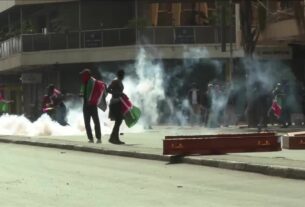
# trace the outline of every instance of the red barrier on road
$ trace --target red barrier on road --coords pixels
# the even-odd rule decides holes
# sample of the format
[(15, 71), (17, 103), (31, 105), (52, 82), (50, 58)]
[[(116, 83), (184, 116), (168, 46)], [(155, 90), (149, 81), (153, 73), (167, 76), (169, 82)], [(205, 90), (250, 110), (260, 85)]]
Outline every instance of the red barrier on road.
[(281, 145), (280, 138), (273, 133), (255, 133), (251, 134), (230, 134), (208, 135), (202, 135), (180, 136), (166, 136), (163, 142), (163, 155), (203, 155), (222, 154), (229, 153), (252, 152), (258, 152), (277, 151), (281, 151)]
[(288, 149), (305, 149), (305, 134), (298, 134), (294, 136), (284, 136), (283, 139), (283, 148)]
[(197, 138), (221, 138), (226, 137), (230, 138), (247, 137), (266, 137), (275, 136), (275, 133), (271, 132), (267, 133), (256, 133), (238, 134), (222, 134), (204, 135), (197, 135), (175, 136), (165, 136), (165, 139), (180, 139)]

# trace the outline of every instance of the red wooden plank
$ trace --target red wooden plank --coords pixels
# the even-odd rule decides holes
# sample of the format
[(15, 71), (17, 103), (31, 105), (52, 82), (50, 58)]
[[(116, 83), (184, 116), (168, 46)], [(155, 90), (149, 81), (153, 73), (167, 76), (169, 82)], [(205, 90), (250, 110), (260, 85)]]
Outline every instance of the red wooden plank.
[(168, 155), (191, 155), (196, 154), (200, 155), (219, 154), (229, 153), (246, 152), (254, 152), (277, 151), (281, 150), (281, 146), (280, 139), (275, 136), (268, 136), (270, 137), (263, 136), (243, 137), (242, 138), (240, 134), (239, 137), (210, 137), (204, 138), (168, 139), (163, 139), (163, 154)]
[(296, 136), (289, 136), (283, 137), (283, 148), (288, 149), (305, 149), (305, 136), (301, 136), (300, 135)]
[(275, 133), (250, 133), (248, 134), (221, 134), (203, 135), (188, 135), (170, 136), (165, 136), (165, 139), (178, 139), (195, 138), (223, 138), (228, 137), (228, 138), (249, 137), (255, 137), (259, 136), (260, 137), (264, 137), (275, 136)]
[(297, 134), (295, 135), (293, 136), (295, 137), (305, 137), (305, 134)]

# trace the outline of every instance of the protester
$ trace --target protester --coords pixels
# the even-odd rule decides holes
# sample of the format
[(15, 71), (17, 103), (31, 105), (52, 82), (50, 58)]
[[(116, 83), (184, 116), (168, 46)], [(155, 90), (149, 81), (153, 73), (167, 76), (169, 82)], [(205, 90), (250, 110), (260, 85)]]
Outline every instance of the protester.
[(281, 82), (277, 84), (272, 93), (273, 93), (273, 96), (272, 109), (274, 113), (274, 114), (278, 119), (282, 126), (283, 127), (285, 128), (291, 125), (291, 115), (290, 110), (288, 104), (288, 97), (289, 89), (288, 82), (286, 81), (281, 81)]
[(225, 111), (224, 111), (227, 104), (227, 100), (225, 92), (220, 81), (214, 81), (213, 83), (208, 85), (207, 96), (209, 100), (208, 118), (207, 123), (207, 127), (216, 128), (216, 127), (220, 127), (223, 122), (223, 116)]
[(112, 81), (107, 90), (112, 96), (109, 107), (109, 116), (110, 120), (115, 121), (115, 123), (112, 132), (110, 136), (109, 142), (113, 144), (126, 144), (120, 140), (119, 135), (120, 126), (121, 126), (123, 119), (123, 114), (121, 104), (121, 99), (123, 96), (124, 84), (123, 86), (122, 80), (124, 79), (125, 73), (122, 69), (117, 72), (117, 77), (116, 79)]
[(82, 84), (81, 89), (81, 94), (83, 97), (83, 113), (85, 126), (87, 137), (88, 138), (90, 143), (93, 143), (93, 137), (90, 122), (92, 116), (95, 128), (95, 134), (97, 141), (97, 143), (101, 143), (101, 132), (100, 123), (98, 115), (98, 111), (97, 106), (100, 104), (101, 100), (105, 98), (104, 94), (106, 89), (106, 85), (103, 81), (99, 80), (96, 80), (96, 79), (92, 77), (90, 69), (85, 69), (80, 73), (81, 75), (81, 80)]
[(56, 87), (52, 84), (51, 84), (46, 88), (47, 93), (48, 94), (44, 95), (42, 103), (42, 110), (43, 112), (48, 114), (52, 119), (56, 121), (60, 124), (64, 126), (67, 125), (66, 117), (67, 113), (67, 110), (65, 105), (63, 101), (63, 96), (60, 90), (55, 88)]
[(211, 110), (212, 100), (212, 95), (213, 85), (211, 82), (207, 85), (207, 89), (204, 95), (205, 99), (205, 104), (206, 112), (204, 118), (204, 125), (207, 126), (208, 126), (209, 123), (209, 119)]
[(201, 95), (196, 83), (194, 82), (193, 81), (191, 89), (188, 92), (188, 97), (189, 103), (191, 107), (190, 114), (190, 120), (191, 124), (199, 124), (201, 112), (201, 104), (200, 95)]
[(9, 107), (10, 103), (15, 102), (12, 100), (6, 100), (3, 95), (3, 91), (0, 91), (0, 115), (5, 114), (3, 113), (8, 113), (9, 111)]
[(271, 104), (269, 100), (270, 95), (269, 91), (265, 88), (263, 84), (259, 82), (255, 82), (254, 86), (255, 90), (254, 94), (255, 96), (254, 104), (255, 104), (254, 112), (256, 117), (257, 123), (257, 128), (259, 132), (263, 129), (267, 130), (268, 118), (268, 110)]

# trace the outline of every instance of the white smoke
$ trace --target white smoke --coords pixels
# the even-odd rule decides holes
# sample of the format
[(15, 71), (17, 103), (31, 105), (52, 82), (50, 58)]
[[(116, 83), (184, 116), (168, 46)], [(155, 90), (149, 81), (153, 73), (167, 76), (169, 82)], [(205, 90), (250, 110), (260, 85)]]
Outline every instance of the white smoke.
[[(140, 122), (132, 128), (127, 128), (126, 124), (122, 124), (121, 131), (126, 132), (141, 132), (147, 124), (152, 125), (157, 123), (159, 114), (157, 107), (158, 101), (164, 99), (164, 92), (163, 83), (164, 77), (162, 65), (158, 63), (153, 63), (152, 59), (148, 59), (146, 52), (142, 49), (139, 54), (135, 66), (136, 76), (126, 76), (124, 83), (125, 88), (124, 92), (129, 96), (134, 105), (138, 106), (141, 110), (142, 114)], [(38, 136), (51, 136), (74, 135), (86, 135), (83, 117), (81, 100), (74, 101), (72, 102), (66, 102), (65, 104), (68, 110), (67, 118), (68, 126), (62, 126), (56, 122), (51, 120), (51, 119), (48, 115), (44, 114), (34, 122), (32, 122), (23, 116), (11, 115), (5, 114), (0, 117), (0, 129), (2, 134), (11, 135)], [(110, 134), (114, 123), (108, 119), (109, 108), (104, 112), (99, 109), (99, 113), (102, 135)], [(112, 80), (114, 76), (113, 74), (102, 73), (103, 77), (108, 76), (107, 80)], [(107, 103), (109, 103), (111, 96), (107, 96)], [(91, 127), (94, 129), (93, 121), (91, 121)]]
[(247, 58), (243, 60), (243, 65), (245, 69), (246, 75), (246, 79), (247, 91), (251, 91), (254, 83), (256, 82), (260, 84), (260, 85), (264, 90), (264, 92), (271, 93), (275, 87), (277, 83), (282, 83), (284, 80), (289, 86), (289, 93), (286, 98), (289, 106), (291, 110), (295, 111), (299, 111), (301, 107), (299, 102), (297, 99), (297, 84), (296, 78), (292, 72), (291, 68), (287, 65), (280, 61), (271, 60), (267, 61), (261, 61), (257, 59), (249, 59)]
[[(189, 122), (188, 115), (190, 108), (187, 98), (187, 94), (183, 97), (179, 96), (179, 90), (185, 86), (184, 80), (177, 78), (191, 73), (194, 65), (199, 64), (203, 62), (212, 65), (216, 72), (216, 76), (223, 74), (223, 66), (221, 61), (209, 59), (209, 54), (207, 49), (203, 48), (186, 48), (183, 55), (184, 59), (181, 65), (171, 69), (170, 73), (166, 75), (162, 63), (149, 55), (144, 49), (140, 50), (136, 62), (126, 67), (126, 71), (132, 68), (132, 74), (127, 73), (123, 82), (125, 87), (124, 91), (130, 98), (134, 105), (138, 106), (142, 112), (142, 116), (140, 122), (132, 128), (127, 128), (124, 123), (121, 128), (121, 132), (140, 132), (150, 125), (158, 124), (160, 116), (164, 113), (168, 114), (166, 122), (172, 124), (187, 125)], [(52, 120), (45, 114), (34, 122), (29, 121), (26, 117), (6, 114), (0, 117), (0, 129), (2, 134), (13, 135), (38, 136), (85, 135), (85, 130), (83, 116), (81, 99), (76, 103), (66, 103), (68, 110), (67, 122), (70, 126), (62, 126)], [(243, 83), (236, 79), (231, 82), (230, 86), (225, 87), (224, 91), (221, 95), (212, 94), (212, 105), (210, 113), (209, 121), (213, 123), (220, 116), (227, 105), (229, 97), (232, 91), (243, 90), (244, 84), (250, 89), (252, 82), (259, 81), (266, 90), (270, 91), (278, 81), (284, 78), (288, 79), (294, 83), (295, 79), (289, 67), (274, 61), (266, 61), (263, 63), (256, 60), (245, 59), (243, 63), (244, 72), (248, 75)], [(110, 134), (114, 123), (108, 119), (108, 108), (106, 112), (99, 111), (102, 134)], [(108, 84), (115, 77), (115, 73), (109, 73), (101, 71), (103, 77)], [(163, 101), (167, 106), (167, 110), (159, 111), (158, 102)], [(171, 97), (166, 97), (165, 92), (167, 90), (171, 92)], [(111, 96), (109, 95), (107, 99), (108, 104)], [(93, 122), (91, 126), (94, 130)], [(175, 84), (173, 88), (171, 84)], [(239, 101), (246, 101), (244, 99)]]
[[(172, 97), (180, 97), (178, 98), (168, 99), (167, 102), (168, 107), (170, 110), (170, 116), (167, 120), (168, 123), (183, 125), (181, 126), (188, 125), (191, 121), (191, 116), (193, 116), (191, 111), (191, 107), (188, 98), (186, 89), (190, 89), (191, 82), (188, 82), (191, 80), (193, 83), (194, 79), (198, 79), (198, 77), (188, 77), (194, 72), (194, 68), (199, 65), (201, 65), (202, 74), (212, 68), (213, 68), (215, 75), (219, 76), (223, 73), (222, 62), (217, 60), (211, 59), (208, 49), (204, 47), (184, 47), (183, 57), (183, 61), (181, 65), (177, 66), (171, 70), (171, 73), (166, 75), (166, 83), (175, 82), (174, 85), (176, 87), (171, 88), (173, 86), (167, 85), (166, 88), (170, 88)], [(220, 114), (220, 107), (226, 104), (226, 99), (222, 97), (214, 96), (212, 102), (215, 104), (211, 111), (211, 117), (215, 114)], [(197, 123), (202, 122), (204, 118), (204, 110), (205, 110), (202, 106), (200, 109), (200, 114), (195, 114)], [(203, 97), (205, 92), (199, 85), (201, 90), (199, 95)], [(181, 91), (184, 91), (184, 95), (185, 96), (181, 97)], [(174, 79), (178, 76), (182, 77), (182, 79)], [(197, 85), (202, 82), (201, 80)]]
[[(124, 123), (122, 126), (125, 132), (140, 132), (147, 128), (158, 123), (160, 113), (158, 109), (158, 102), (165, 98), (164, 87), (164, 73), (162, 65), (160, 62), (155, 61), (154, 57), (148, 55), (144, 49), (140, 49), (136, 62), (125, 67), (125, 78), (123, 81), (124, 88), (124, 92), (131, 100), (132, 104), (140, 108), (141, 112), (141, 117), (139, 121), (136, 125), (129, 129)], [(115, 77), (115, 73), (110, 73), (101, 66), (99, 70), (106, 83), (109, 84)], [(109, 103), (111, 95), (107, 95), (107, 102)], [(107, 112), (104, 114), (108, 114), (108, 110)]]
[[(0, 117), (0, 130), (3, 135), (38, 136), (57, 136), (80, 135), (86, 135), (83, 116), (82, 109), (82, 103), (80, 100), (78, 103), (72, 102), (74, 103), (68, 102), (65, 103), (68, 109), (67, 117), (67, 121), (69, 125), (63, 126), (58, 123), (54, 121), (46, 114), (42, 114), (36, 121), (32, 122), (22, 115), (21, 116), (5, 114)], [(108, 121), (106, 114), (99, 109), (99, 114), (101, 129), (103, 135), (110, 134), (113, 124)], [(94, 128), (93, 121), (91, 121), (91, 126), (93, 130)], [(93, 132), (94, 135), (94, 129)]]
[[(223, 71), (222, 70), (222, 65), (220, 61), (218, 60), (211, 59), (210, 56), (208, 49), (204, 47), (186, 47), (184, 48), (183, 57), (183, 68), (181, 68), (187, 71), (184, 72), (189, 73), (192, 71), (190, 70), (186, 70), (192, 68), (194, 65), (202, 63), (208, 63), (213, 66), (214, 70), (215, 68), (216, 75), (220, 75)], [(202, 70), (205, 70), (205, 68), (202, 68)]]
[(140, 122), (144, 127), (148, 127), (157, 123), (159, 116), (158, 106), (158, 102), (165, 98), (164, 87), (163, 80), (164, 82), (164, 72), (161, 63), (153, 63), (153, 59), (149, 59), (145, 50), (141, 48), (139, 55), (138, 54), (136, 65), (135, 63), (136, 75), (134, 76), (127, 76), (124, 81), (125, 93), (130, 97), (134, 104), (141, 108), (142, 114)]
[(35, 136), (49, 136), (76, 135), (82, 133), (82, 129), (75, 126), (62, 126), (56, 122), (52, 121), (48, 115), (44, 114), (38, 119), (34, 122), (29, 121), (26, 117), (22, 116), (4, 114), (0, 118), (0, 130), (3, 135), (12, 135)]

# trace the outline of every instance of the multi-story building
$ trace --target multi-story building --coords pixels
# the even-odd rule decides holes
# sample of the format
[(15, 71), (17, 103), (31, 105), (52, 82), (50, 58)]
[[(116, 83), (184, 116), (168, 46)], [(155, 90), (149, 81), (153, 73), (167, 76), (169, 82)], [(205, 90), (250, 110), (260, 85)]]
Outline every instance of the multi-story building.
[[(233, 0), (224, 13), (225, 25), (222, 20), (218, 0), (184, 0), (172, 1), (150, 0), (123, 0), (119, 1), (103, 0), (2, 0), (0, 4), (0, 92), (4, 93), (6, 98), (14, 100), (10, 112), (19, 114), (24, 113), (29, 117), (34, 118), (39, 114), (41, 98), (47, 85), (53, 83), (61, 89), (71, 93), (78, 93), (79, 87), (79, 81), (78, 72), (86, 66), (95, 70), (101, 66), (109, 70), (118, 68), (125, 64), (134, 62), (141, 47), (146, 48), (154, 58), (163, 60), (165, 67), (170, 68), (181, 63), (184, 57), (185, 49), (205, 47), (209, 54), (209, 58), (216, 58), (222, 61), (225, 72), (223, 76), (230, 75), (230, 65), (232, 58), (238, 58), (243, 56), (243, 52), (240, 46), (241, 39), (240, 30), (238, 0)], [(267, 58), (278, 57), (286, 59), (294, 58), (293, 65), (294, 72), (304, 77), (303, 38), (304, 32), (300, 31), (295, 19), (292, 1), (269, 0), (266, 5), (267, 13), (267, 25), (265, 30), (261, 35), (256, 52), (260, 57)], [(192, 81), (200, 81), (204, 75), (205, 80), (213, 78), (213, 72), (206, 70), (198, 70)], [(196, 58), (203, 58), (205, 54), (197, 54)], [(196, 68), (209, 66), (200, 65)], [(290, 50), (290, 44), (292, 48), (292, 54)]]
[[(263, 52), (280, 56), (283, 55), (283, 56), (287, 55), (291, 56), (291, 62), (290, 60), (292, 70), (298, 79), (304, 83), (305, 81), (305, 60), (304, 56), (305, 52), (305, 30), (304, 25), (301, 21), (305, 21), (304, 17), (305, 1), (301, 0), (270, 0), (266, 1), (267, 17), (266, 28), (261, 34), (258, 44), (261, 45), (278, 46), (283, 49), (276, 50), (262, 51)], [(297, 1), (300, 4), (296, 4)]]
[[(11, 113), (23, 114), (34, 119), (40, 112), (40, 101), (48, 84), (53, 83), (64, 91), (71, 93), (79, 93), (79, 71), (85, 67), (95, 70), (103, 65), (110, 70), (116, 68), (120, 65), (135, 61), (139, 49), (143, 47), (152, 52), (154, 58), (163, 60), (168, 67), (175, 64), (181, 64), (186, 48), (195, 47), (206, 47), (210, 58), (218, 58), (227, 63), (230, 57), (242, 57), (243, 51), (235, 46), (235, 35), (234, 18), (230, 18), (231, 28), (228, 24), (220, 27), (216, 1), (195, 0), (189, 1), (125, 0), (118, 1), (104, 0), (5, 0), (0, 2), (0, 75), (1, 89), (7, 99), (15, 100), (11, 107)], [(234, 5), (231, 12), (228, 18), (234, 16)], [(227, 50), (223, 51), (225, 43), (227, 43)], [(230, 51), (228, 48), (230, 41), (232, 46)], [(162, 54), (160, 58), (157, 54)], [(205, 76), (209, 77), (205, 71)]]

